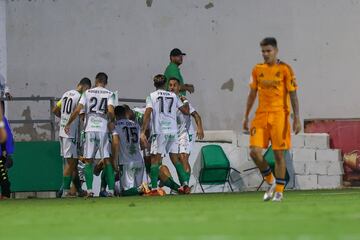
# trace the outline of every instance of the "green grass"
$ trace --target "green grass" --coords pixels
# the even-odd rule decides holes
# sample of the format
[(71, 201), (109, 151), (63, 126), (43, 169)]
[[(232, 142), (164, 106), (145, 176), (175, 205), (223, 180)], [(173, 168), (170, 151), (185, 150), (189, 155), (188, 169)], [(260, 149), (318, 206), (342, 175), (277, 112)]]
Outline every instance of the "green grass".
[(299, 240), (322, 239), (326, 240), (337, 239), (356, 240), (360, 239), (360, 190), (338, 190), (336, 191), (302, 191), (286, 192), (286, 198), (282, 203), (262, 202), (262, 193), (248, 193), (193, 195), (187, 196), (147, 197), (134, 197), (106, 199), (51, 199), (46, 200), (38, 199), (0, 201), (0, 239), (82, 239), (86, 240), (95, 239), (152, 239), (156, 240), (165, 239), (201, 239), (205, 240), (222, 239), (275, 239), (279, 240), (295, 239)]

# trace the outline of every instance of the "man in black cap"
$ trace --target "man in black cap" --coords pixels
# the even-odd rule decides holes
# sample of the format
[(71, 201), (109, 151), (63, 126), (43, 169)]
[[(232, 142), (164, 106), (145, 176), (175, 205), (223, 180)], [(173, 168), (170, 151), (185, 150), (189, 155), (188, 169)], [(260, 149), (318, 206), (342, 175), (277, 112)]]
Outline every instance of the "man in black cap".
[(179, 66), (182, 64), (183, 60), (183, 55), (187, 55), (180, 50), (181, 49), (175, 48), (170, 52), (170, 62), (165, 71), (164, 74), (166, 78), (166, 89), (168, 89), (169, 81), (170, 78), (175, 78), (179, 80), (180, 84), (180, 96), (186, 96), (186, 91), (190, 92), (188, 93), (193, 93), (194, 91), (194, 86), (191, 84), (185, 84), (181, 74)]

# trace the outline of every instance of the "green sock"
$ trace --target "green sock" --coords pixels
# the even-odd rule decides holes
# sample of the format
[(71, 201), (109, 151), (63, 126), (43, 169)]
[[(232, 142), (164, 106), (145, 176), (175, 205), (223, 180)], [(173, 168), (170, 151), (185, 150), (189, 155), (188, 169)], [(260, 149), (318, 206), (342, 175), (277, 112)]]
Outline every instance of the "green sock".
[(93, 184), (93, 168), (91, 162), (89, 165), (88, 163), (86, 164), (85, 165), (84, 171), (85, 175), (86, 185), (88, 190), (92, 190)]
[(131, 196), (140, 195), (141, 193), (138, 188), (134, 188), (136, 187), (132, 188), (131, 188), (122, 192), (122, 196)]
[(114, 171), (112, 165), (113, 164), (107, 164), (106, 163), (104, 171), (105, 170), (106, 181), (108, 184), (109, 191), (110, 190), (114, 190), (115, 184), (115, 178)]
[(103, 170), (101, 174), (101, 191), (105, 191), (107, 186), (107, 183), (105, 175), (105, 170)]
[(63, 176), (63, 188), (64, 190), (68, 190), (70, 189), (70, 185), (72, 180), (72, 177), (70, 176)]
[(151, 169), (151, 163), (147, 162), (145, 162), (145, 166), (146, 172), (149, 176)]
[(156, 189), (158, 186), (158, 181), (160, 169), (160, 164), (152, 164), (150, 169), (150, 173), (151, 185), (152, 189)]
[(172, 177), (170, 177), (165, 181), (163, 181), (163, 184), (171, 189), (175, 191), (179, 191), (177, 190), (181, 187), (175, 182), (174, 181)]
[(180, 184), (183, 184), (186, 180), (186, 176), (187, 174), (183, 166), (180, 162), (178, 162), (174, 164), (179, 178)]

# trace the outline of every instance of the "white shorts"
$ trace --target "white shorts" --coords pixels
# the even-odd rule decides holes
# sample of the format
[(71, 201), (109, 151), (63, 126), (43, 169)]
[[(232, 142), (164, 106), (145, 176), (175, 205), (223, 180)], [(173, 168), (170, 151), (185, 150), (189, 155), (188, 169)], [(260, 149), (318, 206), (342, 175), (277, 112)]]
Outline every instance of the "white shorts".
[(76, 139), (72, 138), (59, 137), (60, 145), (60, 154), (63, 158), (67, 159), (68, 158), (78, 158), (77, 148), (77, 144)]
[(181, 153), (184, 153), (189, 154), (190, 152), (190, 143), (189, 136), (187, 132), (184, 132), (180, 134), (178, 140), (179, 138), (179, 151), (177, 152)]
[(120, 180), (121, 189), (123, 190), (127, 190), (131, 188), (138, 187), (142, 184), (144, 172), (144, 163), (141, 161), (135, 161), (137, 162), (132, 162), (121, 165), (122, 166), (122, 170)]
[(151, 139), (151, 148), (150, 153), (154, 155), (157, 154), (161, 154), (163, 157), (170, 153), (174, 153), (177, 154), (179, 149), (178, 148), (178, 138), (177, 134), (156, 134), (158, 135), (153, 135)]
[[(84, 158), (89, 159), (94, 159), (95, 157), (98, 159), (109, 158), (110, 156), (110, 143), (109, 134), (106, 132), (87, 132), (85, 133), (84, 154)], [(99, 152), (99, 155), (97, 155), (97, 152)]]

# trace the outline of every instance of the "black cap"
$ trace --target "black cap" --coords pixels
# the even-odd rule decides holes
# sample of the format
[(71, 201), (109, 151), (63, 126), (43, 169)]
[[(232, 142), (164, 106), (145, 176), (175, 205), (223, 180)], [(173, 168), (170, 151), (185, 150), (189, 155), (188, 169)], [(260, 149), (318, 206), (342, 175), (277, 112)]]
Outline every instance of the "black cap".
[(170, 55), (171, 56), (187, 55), (185, 53), (181, 52), (181, 50), (177, 48), (175, 48), (171, 50)]

